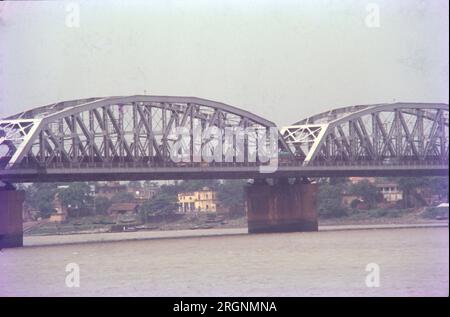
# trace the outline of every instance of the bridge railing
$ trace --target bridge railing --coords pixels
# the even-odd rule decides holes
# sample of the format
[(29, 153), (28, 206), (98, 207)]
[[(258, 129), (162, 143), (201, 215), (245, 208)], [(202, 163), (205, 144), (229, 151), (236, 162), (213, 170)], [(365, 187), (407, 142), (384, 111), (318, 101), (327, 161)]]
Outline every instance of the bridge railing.
[[(35, 163), (25, 162), (15, 166), (8, 166), (0, 167), (0, 171), (10, 168), (12, 170), (38, 170), (57, 169), (102, 168), (194, 168), (207, 169), (212, 167), (231, 168), (256, 168), (269, 165), (269, 163), (253, 162), (183, 162), (179, 163), (171, 162), (139, 161), (111, 161), (109, 162), (54, 162), (48, 163), (44, 166)], [(449, 165), (449, 160), (417, 160), (381, 161), (362, 161), (313, 161), (309, 162), (297, 161), (281, 161), (275, 162), (275, 166), (284, 167), (301, 167), (307, 169), (311, 168), (330, 167), (359, 167), (361, 168), (368, 167), (440, 167)]]
[(433, 166), (440, 166), (449, 165), (449, 160), (421, 160), (419, 161), (404, 161), (394, 162), (372, 161), (316, 161), (304, 163), (303, 166), (308, 167), (369, 167), (373, 166), (380, 167), (403, 167)]

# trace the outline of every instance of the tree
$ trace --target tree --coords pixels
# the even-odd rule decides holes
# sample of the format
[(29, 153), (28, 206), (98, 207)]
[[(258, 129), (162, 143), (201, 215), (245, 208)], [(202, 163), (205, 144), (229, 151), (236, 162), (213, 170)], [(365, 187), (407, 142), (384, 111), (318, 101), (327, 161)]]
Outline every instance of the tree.
[(329, 184), (332, 185), (347, 185), (349, 182), (349, 178), (343, 177), (333, 177), (329, 178)]
[(53, 205), (54, 198), (57, 191), (57, 185), (54, 183), (33, 183), (25, 189), (25, 200), (26, 204), (35, 209), (39, 210), (39, 216), (43, 218), (48, 218), (51, 214), (55, 212)]
[(120, 192), (111, 197), (111, 200), (110, 200), (112, 204), (117, 203), (126, 203), (133, 202), (135, 199), (134, 195), (132, 193), (126, 192)]
[[(412, 197), (418, 197), (417, 192), (418, 189), (422, 189), (430, 186), (430, 178), (424, 177), (401, 177), (396, 181), (398, 181), (399, 189), (403, 191), (404, 208), (412, 207), (413, 205), (411, 202)], [(416, 204), (416, 200), (414, 199), (414, 207)]]
[(446, 177), (431, 177), (430, 180), (430, 188), (432, 192), (439, 196), (439, 199), (448, 202), (449, 198), (449, 180), (448, 176)]
[(156, 195), (151, 199), (144, 202), (139, 208), (139, 212), (143, 221), (147, 223), (147, 217), (150, 215), (163, 215), (170, 214), (176, 212), (178, 208), (177, 201), (177, 196), (181, 186), (178, 183), (173, 185), (162, 185)]
[(101, 196), (95, 198), (95, 213), (101, 215), (107, 214), (107, 212), (109, 208), (111, 205), (111, 201), (106, 197)]
[(231, 213), (242, 214), (244, 213), (244, 187), (246, 184), (246, 180), (225, 180), (218, 188), (218, 192), (217, 197), (220, 202), (224, 207), (228, 208)]
[(341, 217), (346, 215), (346, 209), (342, 205), (342, 193), (344, 189), (344, 185), (342, 183), (337, 185), (327, 184), (329, 183), (324, 183), (319, 186), (318, 201), (318, 211), (320, 216), (326, 217)]
[(350, 204), (350, 207), (353, 209), (357, 209), (358, 205), (363, 202), (360, 201), (362, 200), (357, 199), (353, 199)]
[(89, 184), (82, 182), (76, 182), (74, 183), (70, 183), (67, 188), (63, 188), (58, 190), (58, 197), (61, 201), (64, 206), (70, 210), (75, 211), (78, 218), (80, 215), (80, 211), (86, 211), (88, 207), (92, 204), (92, 197), (90, 194), (91, 190)]
[(351, 194), (361, 197), (363, 201), (367, 204), (369, 208), (372, 208), (379, 200), (380, 202), (380, 194), (378, 189), (375, 185), (368, 181), (368, 180), (365, 179), (351, 185), (349, 190)]
[(181, 182), (176, 185), (175, 185), (180, 192), (188, 192), (200, 190), (205, 187), (207, 187), (211, 189), (212, 190), (216, 190), (219, 188), (220, 184), (218, 180), (214, 180), (210, 179), (212, 180), (186, 180)]
[(147, 222), (147, 217), (150, 215), (165, 215), (174, 213), (177, 209), (177, 203), (172, 194), (165, 192), (167, 193), (160, 193), (152, 199), (144, 202), (139, 208), (139, 212), (144, 222)]

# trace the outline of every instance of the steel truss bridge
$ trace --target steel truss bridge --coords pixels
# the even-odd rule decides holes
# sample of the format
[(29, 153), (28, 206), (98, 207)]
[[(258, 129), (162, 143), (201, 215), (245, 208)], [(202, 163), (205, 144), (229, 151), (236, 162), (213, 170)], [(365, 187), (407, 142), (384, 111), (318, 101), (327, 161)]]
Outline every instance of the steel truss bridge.
[[(195, 129), (215, 128), (218, 132), (277, 128), (274, 123), (252, 113), (223, 103), (192, 97), (155, 96), (138, 95), (85, 99), (66, 101), (31, 109), (0, 120), (0, 180), (11, 182), (158, 179), (218, 178), (259, 178), (284, 177), (439, 175), (448, 175), (449, 155), (449, 104), (429, 103), (404, 103), (361, 105), (339, 108), (315, 115), (276, 130), (275, 140), (278, 155), (269, 164), (276, 164), (276, 169), (270, 173), (262, 172), (261, 167), (268, 166), (269, 162), (251, 158), (258, 146), (268, 148), (272, 139), (267, 132), (263, 145), (251, 134), (244, 136), (243, 143), (239, 146), (235, 136), (227, 150), (243, 154), (243, 159), (224, 160), (208, 162), (194, 157), (199, 148), (212, 152), (220, 141), (215, 138), (196, 140), (193, 135)], [(176, 128), (183, 127), (191, 136), (185, 144), (190, 162), (175, 162), (169, 154), (180, 140), (176, 135)]]

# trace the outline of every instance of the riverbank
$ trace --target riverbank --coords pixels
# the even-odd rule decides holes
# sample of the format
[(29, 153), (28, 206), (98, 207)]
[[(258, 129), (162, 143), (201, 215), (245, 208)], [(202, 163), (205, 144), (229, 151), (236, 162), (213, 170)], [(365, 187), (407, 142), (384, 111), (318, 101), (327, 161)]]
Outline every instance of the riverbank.
[[(234, 217), (228, 217), (223, 215), (205, 214), (200, 215), (186, 215), (173, 218), (162, 219), (161, 221), (142, 224), (137, 220), (122, 222), (116, 220), (111, 217), (105, 216), (86, 217), (78, 219), (72, 219), (64, 223), (54, 223), (43, 221), (36, 223), (24, 223), (24, 236), (66, 235), (89, 234), (94, 234), (118, 232), (123, 233), (133, 231), (151, 232), (189, 230), (219, 229), (247, 229), (247, 220), (246, 216)], [(421, 209), (389, 210), (383, 209), (377, 210), (355, 211), (344, 217), (336, 218), (319, 218), (319, 225), (324, 226), (368, 226), (401, 225), (416, 225), (440, 223), (448, 224), (448, 208), (441, 210), (437, 213), (435, 209)]]
[[(29, 247), (74, 244), (93, 243), (99, 243), (125, 241), (134, 241), (145, 240), (166, 239), (189, 238), (212, 237), (223, 236), (246, 235), (248, 234), (247, 228), (223, 228), (188, 230), (141, 231), (133, 232), (107, 233), (74, 234), (72, 235), (56, 235), (24, 236), (24, 246)], [(361, 225), (319, 225), (319, 232), (337, 231), (372, 230), (424, 228), (448, 228), (448, 222), (442, 222), (438, 223), (409, 224), (383, 224)]]

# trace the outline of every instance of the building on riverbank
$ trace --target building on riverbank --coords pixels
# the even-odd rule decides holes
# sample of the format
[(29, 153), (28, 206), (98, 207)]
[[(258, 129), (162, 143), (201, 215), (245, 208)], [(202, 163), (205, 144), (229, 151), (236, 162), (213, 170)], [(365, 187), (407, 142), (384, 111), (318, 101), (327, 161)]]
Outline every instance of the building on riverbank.
[(383, 181), (375, 184), (381, 194), (382, 194), (384, 202), (389, 203), (396, 203), (402, 200), (403, 200), (403, 191), (399, 189), (399, 184), (396, 182), (383, 182)]
[(179, 212), (183, 213), (196, 212), (217, 212), (219, 205), (217, 201), (217, 193), (205, 186), (203, 189), (191, 192), (183, 192), (178, 194), (178, 207)]
[(115, 196), (122, 193), (129, 193), (133, 195), (136, 202), (141, 202), (152, 199), (156, 194), (159, 190), (159, 186), (152, 184), (147, 184), (138, 187), (132, 186), (115, 181), (116, 182), (107, 182), (103, 184), (97, 184), (95, 189), (95, 193), (97, 197), (105, 197), (111, 199)]
[(129, 216), (134, 215), (138, 213), (138, 210), (139, 204), (135, 203), (113, 203), (108, 210), (108, 214), (114, 217), (116, 217), (120, 215), (127, 215)]

